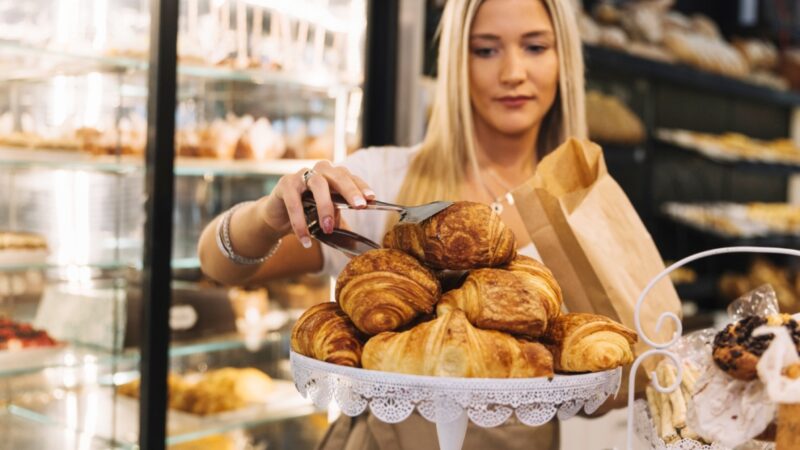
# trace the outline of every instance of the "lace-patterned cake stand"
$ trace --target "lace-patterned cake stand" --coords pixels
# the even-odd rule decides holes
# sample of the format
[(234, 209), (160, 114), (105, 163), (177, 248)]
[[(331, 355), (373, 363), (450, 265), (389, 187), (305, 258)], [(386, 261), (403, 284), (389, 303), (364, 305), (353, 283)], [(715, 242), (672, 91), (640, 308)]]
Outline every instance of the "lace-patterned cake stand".
[(515, 414), (520, 422), (529, 426), (543, 425), (557, 415), (560, 420), (570, 419), (582, 409), (591, 414), (611, 395), (617, 395), (621, 380), (621, 369), (578, 375), (556, 375), (553, 379), (541, 378), (489, 379), (439, 377), (398, 374), (340, 366), (316, 360), (291, 352), (290, 361), (296, 387), (304, 397), (310, 397), (319, 408), (326, 408), (331, 400), (335, 400), (342, 412), (349, 416), (358, 416), (368, 408), (375, 417), (386, 423), (399, 423), (408, 418), (415, 409), (426, 419), (436, 424), (440, 450), (460, 450), (463, 444), (469, 419), (478, 426), (493, 427), (503, 424)]

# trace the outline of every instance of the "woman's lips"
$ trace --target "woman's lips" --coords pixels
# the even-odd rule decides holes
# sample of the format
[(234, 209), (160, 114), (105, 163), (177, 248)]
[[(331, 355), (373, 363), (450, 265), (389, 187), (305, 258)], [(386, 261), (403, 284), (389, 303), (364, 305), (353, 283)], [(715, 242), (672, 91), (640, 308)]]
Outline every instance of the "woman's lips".
[(523, 106), (528, 102), (533, 100), (535, 97), (527, 96), (507, 96), (498, 98), (497, 101), (509, 108), (519, 108)]

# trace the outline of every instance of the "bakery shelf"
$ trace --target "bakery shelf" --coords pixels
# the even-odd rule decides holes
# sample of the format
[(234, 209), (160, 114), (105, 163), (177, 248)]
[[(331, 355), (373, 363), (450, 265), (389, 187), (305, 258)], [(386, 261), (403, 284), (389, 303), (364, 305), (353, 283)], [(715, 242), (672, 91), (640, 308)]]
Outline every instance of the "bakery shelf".
[(697, 69), (687, 65), (666, 63), (636, 56), (612, 49), (591, 45), (584, 45), (584, 53), (589, 73), (599, 69), (612, 71), (624, 74), (631, 77), (644, 77), (663, 80), (669, 82), (691, 87), (705, 91), (749, 99), (759, 102), (792, 107), (800, 104), (800, 93), (774, 89), (749, 82)]
[[(35, 64), (16, 64), (12, 67), (1, 65), (0, 80), (11, 81), (38, 80), (49, 78), (55, 75), (81, 75), (93, 72), (118, 73), (145, 73), (149, 65), (148, 61), (139, 58), (120, 56), (106, 56), (62, 50), (47, 49), (10, 41), (0, 40), (0, 55), (9, 58), (14, 56), (30, 58)], [(348, 80), (332, 76), (322, 72), (309, 71), (300, 73), (277, 71), (271, 71), (264, 69), (239, 69), (187, 64), (179, 64), (177, 68), (178, 74), (182, 76), (213, 81), (234, 81), (261, 84), (292, 86), (324, 91), (350, 89), (360, 85), (360, 80)]]
[(744, 237), (731, 235), (699, 224), (692, 221), (682, 219), (666, 213), (662, 216), (674, 223), (718, 240), (722, 244), (734, 246), (756, 246), (771, 247), (800, 248), (800, 236), (796, 235), (784, 235), (772, 234), (760, 236)]
[[(14, 272), (31, 270), (50, 271), (60, 271), (67, 273), (73, 270), (87, 272), (95, 271), (104, 272), (132, 269), (141, 269), (140, 264), (116, 261), (115, 262), (79, 264), (35, 263), (14, 263), (12, 264), (0, 263), (0, 273), (7, 272)], [(200, 262), (198, 258), (174, 258), (171, 263), (173, 270), (191, 270), (200, 268)]]
[(7, 410), (0, 410), (0, 448), (9, 449), (49, 449), (72, 450), (133, 450), (133, 446), (120, 444), (86, 434), (76, 432), (64, 427), (45, 423), (35, 420), (30, 420), (26, 412), (12, 406)]
[[(139, 433), (138, 426), (139, 400), (115, 394), (114, 387), (96, 385), (69, 390), (55, 390), (50, 393), (24, 396), (12, 401), (9, 410), (13, 415), (47, 426), (62, 427), (108, 441), (114, 436), (123, 448), (135, 446)], [(296, 390), (292, 382), (284, 380), (275, 380), (276, 390), (262, 403), (250, 405), (240, 410), (201, 416), (173, 410), (169, 410), (167, 428), (167, 445), (191, 441), (207, 436), (307, 416), (318, 411), (309, 399), (303, 398)]]
[(721, 165), (738, 170), (743, 170), (763, 172), (778, 175), (790, 175), (800, 173), (800, 164), (785, 163), (779, 162), (766, 162), (751, 160), (745, 160), (734, 157), (721, 154), (717, 155), (702, 151), (694, 146), (682, 145), (672, 140), (665, 139), (661, 137), (655, 137), (654, 140), (661, 149), (668, 150), (674, 150), (691, 153), (697, 155)]
[[(50, 369), (57, 370), (81, 370), (87, 367), (99, 368), (114, 366), (134, 366), (139, 363), (140, 355), (138, 349), (129, 349), (116, 354), (95, 347), (76, 344), (67, 344), (59, 347), (36, 349), (31, 352), (24, 350), (12, 354), (7, 352), (0, 352), (0, 362), (5, 358), (14, 358), (13, 364), (0, 363), (0, 380), (11, 377), (16, 377), (40, 372)], [(248, 344), (237, 334), (230, 334), (193, 342), (181, 343), (174, 343), (169, 349), (169, 357), (174, 358), (246, 349)], [(269, 344), (280, 343), (283, 338), (280, 332), (269, 332), (259, 340), (259, 345), (263, 347)]]
[[(45, 168), (63, 170), (82, 170), (124, 175), (144, 170), (143, 156), (132, 156), (94, 155), (89, 153), (71, 150), (46, 150), (9, 147), (0, 147), (0, 167), (15, 169)], [(210, 159), (178, 157), (175, 164), (175, 176), (236, 176), (259, 175), (282, 175), (294, 173), (304, 168), (313, 166), (319, 160), (309, 159), (284, 159), (265, 161), (238, 160), (228, 161)]]
[(175, 167), (175, 174), (179, 176), (196, 176), (215, 175), (222, 176), (267, 175), (283, 175), (296, 173), (304, 168), (311, 167), (320, 160), (310, 159), (283, 159), (267, 161), (259, 161), (239, 160), (227, 161), (193, 158), (178, 158)]

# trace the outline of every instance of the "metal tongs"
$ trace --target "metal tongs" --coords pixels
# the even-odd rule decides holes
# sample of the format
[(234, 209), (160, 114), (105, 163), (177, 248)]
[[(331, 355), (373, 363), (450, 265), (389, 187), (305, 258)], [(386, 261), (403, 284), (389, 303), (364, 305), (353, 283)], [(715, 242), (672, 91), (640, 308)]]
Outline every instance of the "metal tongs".
[[(323, 232), (318, 218), (315, 201), (311, 192), (305, 192), (302, 197), (302, 201), (309, 231), (313, 237), (321, 242), (342, 252), (351, 257), (359, 255), (369, 250), (381, 248), (379, 244), (359, 234), (346, 230), (335, 228), (329, 235)], [(367, 202), (366, 210), (377, 210), (392, 211), (400, 213), (400, 223), (420, 223), (439, 213), (453, 204), (453, 202), (438, 201), (418, 206), (408, 207), (376, 200), (372, 200)], [(332, 192), (331, 196), (335, 208), (339, 210), (346, 209), (353, 209), (342, 196)]]

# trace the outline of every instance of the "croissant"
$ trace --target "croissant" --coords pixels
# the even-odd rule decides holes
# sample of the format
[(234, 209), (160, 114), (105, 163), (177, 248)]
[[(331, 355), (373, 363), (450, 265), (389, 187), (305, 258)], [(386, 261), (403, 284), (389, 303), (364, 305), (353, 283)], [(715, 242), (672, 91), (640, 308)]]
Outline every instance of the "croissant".
[(410, 322), (419, 315), (432, 313), (440, 294), (440, 287), (438, 281), (431, 271), (423, 266), (414, 258), (398, 250), (390, 249), (375, 249), (367, 252), (352, 259), (345, 267), (338, 278), (335, 293), (336, 300), (358, 329), (370, 335), (385, 331), (392, 331)]
[(637, 336), (634, 331), (604, 316), (591, 314), (577, 313), (569, 313), (557, 317), (550, 326), (543, 340), (553, 354), (556, 372), (595, 372), (607, 370), (631, 363), (634, 358), (632, 346), (637, 342)]
[(534, 259), (524, 255), (518, 255), (504, 268), (514, 273), (525, 285), (529, 292), (538, 292), (547, 312), (547, 319), (551, 320), (560, 315), (563, 301), (562, 291), (552, 272), (542, 263)]
[(517, 340), (512, 336), (496, 331), (480, 330), (471, 325), (462, 311), (453, 310), (432, 321), (423, 323), (403, 333), (388, 332), (372, 337), (365, 346), (362, 360), (364, 368), (368, 369), (409, 374), (436, 376), (494, 378), (553, 376), (553, 357), (542, 344)]
[(489, 206), (473, 202), (455, 202), (453, 205), (420, 224), (399, 224), (390, 230), (384, 238), (384, 247), (399, 249), (414, 256), (427, 265), (436, 269), (460, 270), (499, 266), (507, 263), (516, 255), (516, 243), (513, 233), (492, 210)]
[(548, 326), (548, 309), (553, 301), (546, 299), (553, 291), (542, 291), (533, 282), (525, 283), (516, 273), (500, 269), (480, 269), (471, 272), (462, 286), (443, 295), (437, 306), (439, 316), (457, 308), (463, 311), (471, 324), (479, 328), (495, 330), (532, 337), (542, 336)]
[(324, 302), (311, 307), (300, 317), (292, 329), (291, 340), (291, 349), (299, 354), (330, 363), (353, 367), (361, 367), (362, 345), (358, 331), (352, 322), (336, 303), (330, 302)]

